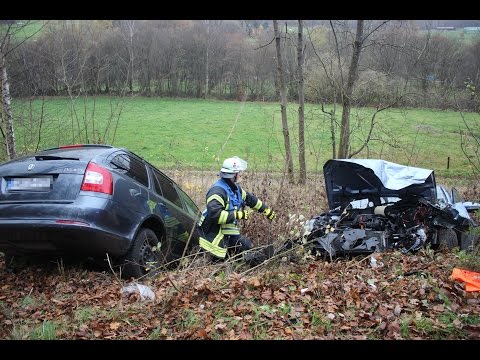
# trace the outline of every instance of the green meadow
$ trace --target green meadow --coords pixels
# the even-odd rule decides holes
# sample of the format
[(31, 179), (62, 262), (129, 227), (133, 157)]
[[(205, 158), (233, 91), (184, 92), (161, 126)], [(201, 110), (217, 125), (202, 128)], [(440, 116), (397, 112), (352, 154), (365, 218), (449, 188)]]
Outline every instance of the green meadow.
[[(160, 168), (206, 170), (218, 169), (223, 158), (236, 155), (248, 160), (250, 168), (262, 171), (283, 172), (285, 160), (284, 142), (279, 103), (220, 101), (216, 100), (133, 97), (123, 98), (101, 97), (84, 99), (78, 98), (73, 102), (66, 98), (51, 98), (44, 101), (14, 100), (13, 105), (18, 153), (32, 153), (37, 145), (41, 149), (72, 143), (101, 142), (130, 149)], [(435, 169), (436, 174), (445, 177), (470, 177), (472, 170), (461, 148), (461, 132), (465, 127), (460, 113), (427, 109), (389, 109), (376, 114), (375, 124), (370, 143), (355, 158), (379, 158), (413, 166)], [(305, 111), (305, 135), (307, 172), (321, 172), (323, 163), (332, 157), (330, 115), (323, 113), (319, 105), (307, 104)], [(368, 135), (369, 126), (375, 108), (358, 108), (351, 111), (351, 134), (352, 150), (358, 149)], [(287, 106), (290, 137), (295, 169), (298, 170), (298, 105), (290, 102)], [(466, 113), (466, 120), (478, 133), (480, 120), (478, 114)], [(337, 106), (335, 120), (340, 123), (342, 109)], [(35, 130), (40, 118), (43, 113), (40, 136)], [(333, 106), (327, 106), (325, 111), (333, 111)]]

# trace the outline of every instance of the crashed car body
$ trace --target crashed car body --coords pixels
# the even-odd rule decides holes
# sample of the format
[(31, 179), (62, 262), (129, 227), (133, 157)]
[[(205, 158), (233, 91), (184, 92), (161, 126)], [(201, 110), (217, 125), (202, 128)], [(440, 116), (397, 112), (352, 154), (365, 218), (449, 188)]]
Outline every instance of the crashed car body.
[[(468, 201), (464, 201), (464, 200), (459, 193), (457, 189), (453, 187), (449, 190), (443, 185), (437, 183), (437, 199), (439, 202), (443, 202), (447, 204), (453, 204), (460, 212), (464, 214), (465, 209), (468, 213), (472, 213), (480, 210), (480, 203), (476, 202)], [(467, 213), (468, 217), (470, 217)]]
[(326, 162), (323, 168), (327, 197), (330, 210), (315, 217), (306, 222), (302, 241), (310, 247), (313, 253), (327, 257), (331, 257), (379, 252), (388, 249), (396, 249), (405, 253), (418, 250), (430, 244), (432, 248), (437, 248), (441, 245), (451, 248), (459, 246), (463, 249), (472, 248), (475, 237), (471, 230), (474, 224), (462, 203), (453, 204), (437, 200), (437, 187), (433, 170), (402, 165), (378, 159), (333, 159)]

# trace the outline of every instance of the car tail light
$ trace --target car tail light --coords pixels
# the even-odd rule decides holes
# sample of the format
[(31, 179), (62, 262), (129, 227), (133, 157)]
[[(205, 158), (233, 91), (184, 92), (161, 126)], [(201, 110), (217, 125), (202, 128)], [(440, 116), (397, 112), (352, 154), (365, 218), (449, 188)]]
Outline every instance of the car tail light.
[(92, 162), (89, 162), (86, 169), (81, 188), (81, 190), (86, 191), (100, 192), (111, 195), (113, 192), (113, 181), (112, 174), (106, 169)]

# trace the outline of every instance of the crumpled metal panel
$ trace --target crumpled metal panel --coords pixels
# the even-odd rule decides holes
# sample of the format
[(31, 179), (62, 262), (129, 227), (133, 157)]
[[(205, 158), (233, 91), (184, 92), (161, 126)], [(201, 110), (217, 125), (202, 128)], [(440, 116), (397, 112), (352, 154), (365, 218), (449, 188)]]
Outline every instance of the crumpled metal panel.
[(419, 195), (428, 200), (436, 201), (436, 184), (433, 170), (401, 165), (379, 159), (332, 159), (325, 163), (323, 169), (328, 203), (330, 209), (346, 206), (349, 202), (366, 198), (380, 206), (380, 198), (395, 197), (401, 198), (412, 195)]

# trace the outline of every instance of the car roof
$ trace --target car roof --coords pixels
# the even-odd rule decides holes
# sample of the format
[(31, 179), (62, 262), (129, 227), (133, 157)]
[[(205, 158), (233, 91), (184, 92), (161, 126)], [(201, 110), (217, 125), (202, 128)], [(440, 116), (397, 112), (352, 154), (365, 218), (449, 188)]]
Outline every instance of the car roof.
[(105, 153), (109, 153), (118, 149), (110, 145), (88, 144), (76, 144), (74, 145), (68, 145), (47, 149), (41, 151), (33, 155), (37, 157), (42, 156), (49, 156), (70, 157), (75, 158), (81, 160), (88, 160), (99, 154)]

